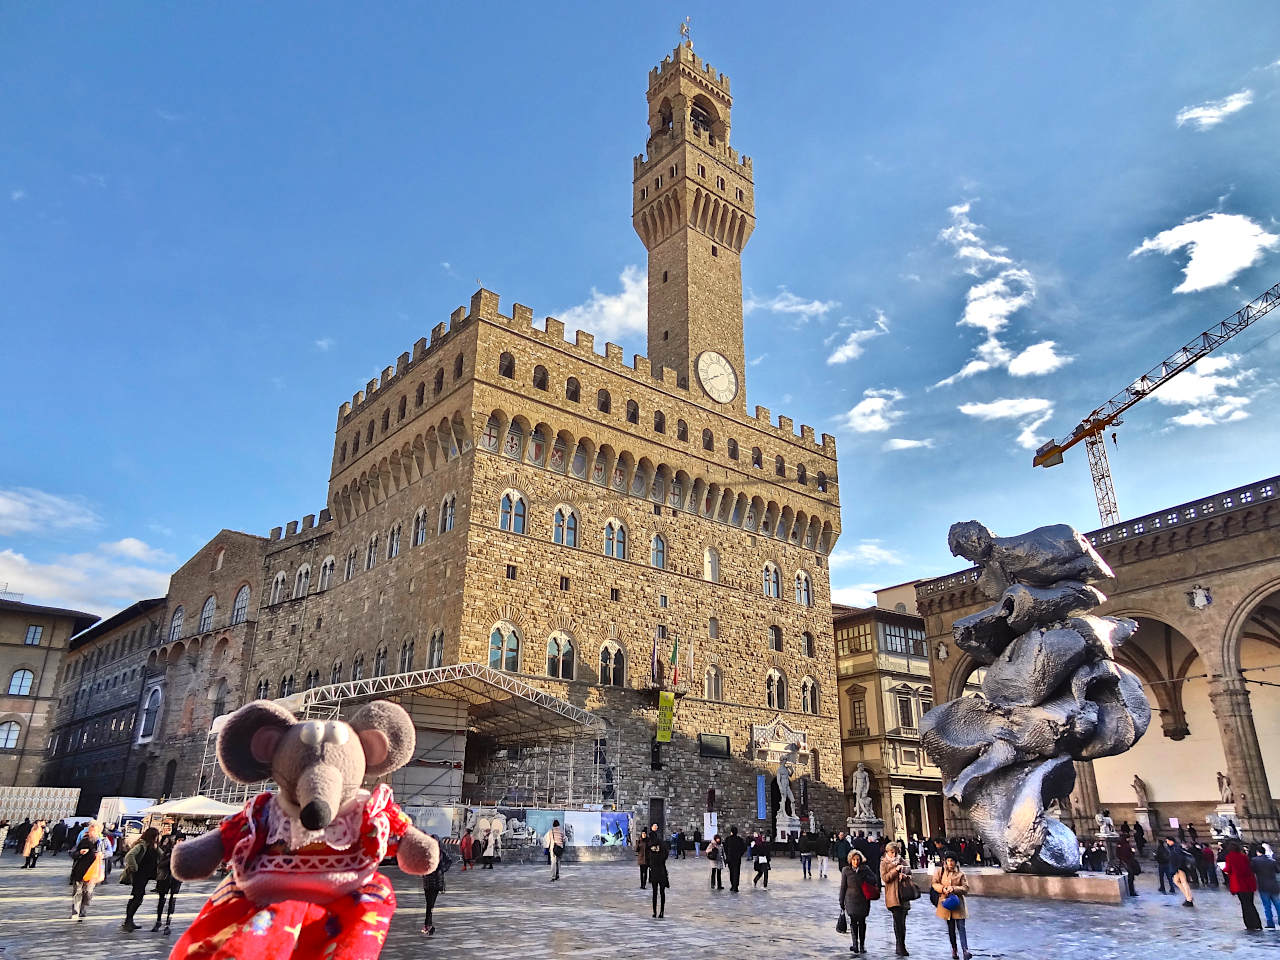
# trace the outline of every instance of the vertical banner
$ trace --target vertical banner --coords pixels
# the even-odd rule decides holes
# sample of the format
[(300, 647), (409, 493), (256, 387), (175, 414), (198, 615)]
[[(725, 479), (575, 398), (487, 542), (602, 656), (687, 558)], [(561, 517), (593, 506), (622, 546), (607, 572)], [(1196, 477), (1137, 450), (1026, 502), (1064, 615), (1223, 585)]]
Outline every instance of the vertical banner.
[(704, 812), (703, 817), (703, 836), (705, 840), (711, 840), (718, 832), (718, 812)]
[(766, 789), (766, 778), (764, 774), (757, 774), (757, 819), (762, 820), (767, 820)]
[(674, 691), (664, 691), (659, 692), (659, 709), (657, 727), (656, 740), (661, 743), (669, 743), (672, 738), (675, 700)]

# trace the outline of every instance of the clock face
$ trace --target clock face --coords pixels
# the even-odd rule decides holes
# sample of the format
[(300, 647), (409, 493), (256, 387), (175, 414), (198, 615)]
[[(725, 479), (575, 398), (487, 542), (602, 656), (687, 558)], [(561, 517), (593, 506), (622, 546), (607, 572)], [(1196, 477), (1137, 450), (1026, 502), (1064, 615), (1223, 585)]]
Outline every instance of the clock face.
[(700, 383), (706, 393), (716, 402), (727, 403), (733, 400), (738, 390), (737, 376), (731, 364), (725, 357), (713, 351), (706, 351), (699, 355), (696, 362), (696, 372)]

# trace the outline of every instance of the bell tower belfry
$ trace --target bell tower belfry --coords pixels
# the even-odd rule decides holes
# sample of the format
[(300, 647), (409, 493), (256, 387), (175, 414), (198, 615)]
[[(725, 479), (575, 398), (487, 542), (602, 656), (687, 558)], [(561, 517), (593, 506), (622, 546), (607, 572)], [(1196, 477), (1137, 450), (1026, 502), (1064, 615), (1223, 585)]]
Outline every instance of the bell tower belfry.
[(742, 281), (740, 255), (755, 226), (752, 163), (729, 146), (732, 99), (729, 78), (702, 62), (686, 39), (648, 75), (649, 134), (645, 154), (634, 158), (633, 224), (648, 252), (648, 355), (655, 373), (661, 365), (675, 369), (679, 384), (689, 387), (708, 405), (745, 409)]

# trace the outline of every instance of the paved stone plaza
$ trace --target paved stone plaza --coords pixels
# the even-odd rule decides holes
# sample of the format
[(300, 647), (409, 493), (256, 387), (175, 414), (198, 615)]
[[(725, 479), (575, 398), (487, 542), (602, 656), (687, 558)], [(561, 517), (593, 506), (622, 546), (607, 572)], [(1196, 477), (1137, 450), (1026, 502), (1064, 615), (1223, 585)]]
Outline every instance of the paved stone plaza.
[[(452, 870), (436, 911), (437, 935), (429, 940), (420, 935), (422, 896), (419, 883), (392, 870), (400, 903), (383, 957), (392, 960), (438, 955), (503, 960), (571, 957), (674, 957), (801, 958), (848, 955), (847, 939), (834, 933), (838, 879), (802, 881), (798, 861), (778, 860), (767, 892), (744, 886), (740, 895), (708, 892), (705, 860), (673, 861), (666, 921), (651, 920), (648, 892), (638, 890), (638, 874), (631, 864), (565, 865), (561, 882), (551, 884), (544, 869), (519, 865), (463, 874)], [(1142, 897), (1121, 907), (988, 900), (971, 902), (970, 945), (976, 957), (1019, 957), (1076, 960), (1167, 960), (1172, 956), (1276, 956), (1280, 933), (1243, 933), (1236, 900), (1223, 892), (1198, 892), (1196, 911), (1181, 908), (1179, 898), (1160, 896), (1149, 873), (1139, 878)], [(149, 896), (137, 918), (145, 927), (131, 935), (118, 930), (128, 895), (116, 873), (100, 887), (87, 922), (69, 922), (68, 858), (43, 858), (36, 871), (22, 871), (17, 857), (6, 855), (0, 862), (0, 957), (4, 960), (164, 958), (176, 935), (150, 934), (156, 898)], [(908, 945), (914, 957), (949, 958), (944, 926), (925, 900), (909, 917)], [(868, 936), (872, 957), (893, 956), (889, 915), (880, 902), (873, 907)], [(184, 888), (174, 920), (185, 928), (213, 885), (205, 882)]]

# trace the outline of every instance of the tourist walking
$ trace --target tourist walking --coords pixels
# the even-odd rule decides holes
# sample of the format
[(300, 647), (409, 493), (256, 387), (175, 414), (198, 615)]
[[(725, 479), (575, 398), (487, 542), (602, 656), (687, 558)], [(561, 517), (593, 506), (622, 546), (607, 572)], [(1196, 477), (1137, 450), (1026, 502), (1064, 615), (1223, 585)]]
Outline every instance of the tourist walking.
[(763, 886), (766, 890), (768, 885), (771, 857), (770, 844), (760, 834), (756, 834), (753, 839), (750, 854), (755, 870), (755, 874), (753, 878), (753, 886), (754, 888), (763, 877)]
[(1133, 839), (1137, 854), (1140, 858), (1143, 855), (1146, 839), (1145, 831), (1141, 823), (1135, 823), (1133, 830)]
[(1264, 910), (1267, 929), (1275, 929), (1280, 918), (1280, 866), (1269, 851), (1269, 847), (1262, 845), (1254, 845), (1251, 866), (1256, 879), (1258, 894)]
[[(825, 831), (820, 831), (815, 835), (814, 844), (815, 853), (818, 864), (818, 875), (820, 879), (826, 879), (830, 852), (829, 851), (830, 843)], [(844, 864), (836, 864), (842, 871)]]
[(70, 881), (73, 889), (71, 918), (83, 922), (93, 897), (94, 889), (105, 877), (103, 862), (106, 856), (106, 849), (100, 833), (100, 824), (96, 821), (91, 821), (77, 840), (72, 851), (72, 866)]
[(121, 884), (131, 885), (132, 893), (126, 907), (126, 917), (120, 928), (130, 933), (138, 928), (134, 918), (145, 897), (147, 885), (157, 878), (158, 855), (157, 846), (159, 832), (155, 827), (148, 827), (126, 854), (123, 872), (120, 880)]
[[(968, 892), (967, 878), (960, 867), (955, 854), (949, 853), (944, 856), (944, 864), (934, 872), (932, 879), (932, 889), (938, 893), (937, 915), (946, 922), (953, 960), (959, 960), (962, 949), (964, 960), (973, 960), (968, 947), (966, 925), (967, 916), (966, 899)], [(1123, 841), (1127, 848), (1128, 841)]]
[(856, 850), (849, 853), (846, 864), (841, 868), (841, 884), (839, 898), (841, 909), (846, 916), (852, 942), (849, 950), (856, 954), (865, 953), (866, 923), (872, 900), (879, 898), (879, 881), (861, 852)]
[(1161, 892), (1164, 892), (1164, 880), (1167, 875), (1169, 882), (1169, 893), (1173, 893), (1176, 889), (1182, 893), (1185, 907), (1194, 907), (1194, 901), (1186, 875), (1189, 866), (1186, 855), (1172, 836), (1166, 836), (1157, 854), (1157, 861), (1161, 870)]
[(909, 909), (909, 902), (901, 897), (900, 882), (911, 878), (910, 869), (897, 843), (890, 843), (885, 849), (880, 865), (880, 876), (884, 894), (884, 902), (892, 916), (897, 956), (909, 956), (906, 946), (906, 916)]
[(493, 870), (494, 859), (499, 856), (499, 844), (497, 831), (491, 828), (485, 831), (483, 842), (482, 855), (483, 869)]
[(51, 828), (49, 834), (49, 842), (47, 848), (48, 852), (56, 856), (62, 849), (67, 837), (67, 826), (64, 820), (59, 820)]
[(37, 820), (30, 828), (23, 842), (21, 852), (24, 858), (23, 868), (35, 868), (39, 856), (43, 850), (43, 846), (45, 835), (45, 820)]
[(422, 884), (425, 900), (425, 912), (423, 924), (421, 931), (423, 935), (430, 936), (434, 935), (433, 911), (438, 898), (446, 889), (444, 874), (449, 870), (453, 862), (453, 858), (449, 856), (437, 835), (432, 835), (439, 847), (440, 853), (439, 859), (436, 869), (422, 877)]
[(151, 932), (157, 932), (163, 927), (165, 933), (170, 934), (171, 921), (176, 904), (176, 896), (181, 888), (181, 881), (174, 877), (171, 871), (171, 859), (173, 848), (178, 841), (182, 839), (181, 834), (171, 833), (161, 839), (157, 849), (156, 882), (156, 891), (158, 895), (156, 920)]
[(710, 873), (710, 885), (712, 890), (723, 890), (723, 841), (720, 834), (715, 834), (712, 840), (707, 843), (705, 850), (706, 856), (711, 868)]
[(640, 874), (640, 888), (643, 889), (646, 887), (648, 875), (647, 854), (648, 834), (648, 830), (641, 830), (636, 845), (636, 856)]
[(666, 888), (670, 885), (667, 864), (670, 853), (669, 845), (662, 838), (657, 824), (652, 823), (646, 848), (646, 861), (649, 873), (648, 877), (652, 892), (653, 918), (660, 919), (665, 917)]
[(1127, 883), (1128, 895), (1136, 898), (1135, 878), (1141, 871), (1140, 864), (1134, 851), (1127, 839), (1123, 839), (1118, 843), (1116, 852), (1118, 860), (1125, 870)]
[(739, 892), (739, 888), (742, 858), (748, 853), (748, 844), (738, 833), (737, 825), (731, 825), (730, 830), (730, 836), (725, 840), (724, 849), (724, 858), (729, 872), (730, 882), (730, 892)]
[(844, 831), (839, 831), (830, 843), (829, 854), (833, 862), (838, 868), (842, 868), (847, 862), (848, 853), (854, 848)]
[(565, 851), (565, 835), (559, 820), (555, 818), (551, 827), (543, 837), (544, 845), (549, 854), (552, 871), (551, 881), (557, 881), (560, 877), (560, 860)]
[(464, 832), (459, 844), (460, 855), (462, 862), (461, 870), (464, 871), (470, 868), (474, 868), (474, 864), (476, 853), (476, 843), (471, 829), (467, 828)]
[(1219, 884), (1219, 872), (1217, 854), (1212, 845), (1206, 842), (1202, 847), (1200, 853), (1199, 868), (1203, 875), (1207, 875), (1208, 885), (1217, 890)]
[(1243, 851), (1239, 842), (1233, 840), (1228, 846), (1223, 868), (1227, 878), (1230, 892), (1240, 900), (1242, 917), (1245, 928), (1251, 931), (1262, 930), (1262, 923), (1254, 903), (1254, 896), (1257, 891), (1258, 885), (1250, 860)]
[(807, 879), (812, 879), (812, 862), (816, 847), (816, 835), (811, 832), (807, 832), (801, 835), (799, 843), (799, 853), (802, 870), (802, 878)]

